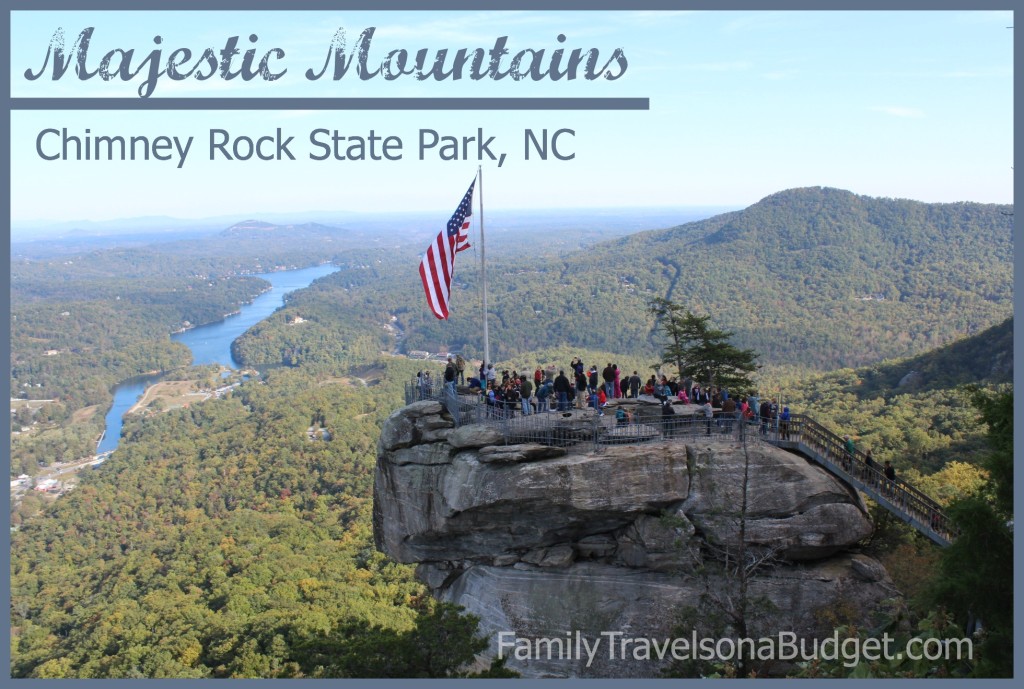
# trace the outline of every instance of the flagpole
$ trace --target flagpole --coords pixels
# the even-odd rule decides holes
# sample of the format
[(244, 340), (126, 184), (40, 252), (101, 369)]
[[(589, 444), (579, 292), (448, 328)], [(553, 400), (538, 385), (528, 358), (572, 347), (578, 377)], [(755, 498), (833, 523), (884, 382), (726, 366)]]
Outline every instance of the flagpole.
[(482, 293), (483, 321), (484, 357), (485, 365), (491, 363), (489, 350), (488, 317), (487, 286), (485, 256), (483, 200), (482, 169), (482, 165), (478, 167), (478, 186), (480, 217), (480, 230)]

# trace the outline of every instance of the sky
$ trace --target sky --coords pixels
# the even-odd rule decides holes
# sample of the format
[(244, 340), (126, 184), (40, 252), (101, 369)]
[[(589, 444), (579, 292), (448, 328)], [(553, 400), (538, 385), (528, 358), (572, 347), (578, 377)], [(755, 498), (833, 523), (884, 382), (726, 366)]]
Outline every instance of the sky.
[[(53, 31), (62, 26), (69, 48), (82, 28), (95, 27), (87, 63), (93, 70), (107, 50), (135, 48), (138, 60), (155, 47), (152, 37), (161, 35), (164, 59), (174, 48), (221, 49), (229, 36), (240, 36), (239, 48), (284, 49), (286, 74), (275, 81), (158, 81), (152, 97), (563, 97), (650, 98), (648, 111), (463, 111), (199, 111), (191, 112), (15, 111), (11, 113), (11, 222), (101, 220), (150, 216), (197, 218), (243, 213), (452, 210), (482, 164), (486, 207), (500, 209), (747, 205), (784, 188), (834, 186), (860, 194), (935, 202), (1012, 202), (1013, 88), (1013, 18), (1010, 12), (922, 11), (890, 12), (731, 11), (673, 12), (97, 12), (26, 11), (12, 13), (11, 28), (11, 97), (135, 97), (140, 81), (77, 80), (72, 67), (60, 81), (25, 79), (25, 70), (40, 70)], [(390, 49), (490, 48), (498, 36), (508, 36), (509, 50), (596, 48), (604, 59), (619, 47), (629, 62), (621, 78), (566, 81), (396, 81), (306, 80), (305, 69), (322, 67), (334, 32), (344, 26), (350, 44), (369, 26), (377, 27), (369, 62), (378, 64)], [(45, 129), (67, 130), (70, 135), (194, 137), (187, 158), (164, 161), (41, 160), (36, 143)], [(310, 160), (310, 133), (320, 127), (344, 136), (397, 136), (404, 142), (401, 161)], [(209, 141), (213, 128), (227, 131), (231, 137), (292, 136), (294, 160), (209, 160)], [(465, 160), (440, 160), (436, 147), (419, 156), (419, 132), (428, 128), (446, 136), (494, 136), (490, 150), (508, 155), (500, 167), (470, 146)], [(524, 160), (524, 131), (573, 129), (559, 140), (573, 160)], [(60, 151), (58, 135), (45, 134), (41, 145), (48, 156)]]

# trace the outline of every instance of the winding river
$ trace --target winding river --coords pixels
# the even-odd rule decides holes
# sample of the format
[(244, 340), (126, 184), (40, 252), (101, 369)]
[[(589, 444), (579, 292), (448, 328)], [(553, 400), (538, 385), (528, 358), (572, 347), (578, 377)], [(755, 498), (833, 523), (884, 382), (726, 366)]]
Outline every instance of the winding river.
[[(239, 312), (219, 321), (174, 334), (170, 338), (188, 346), (192, 352), (194, 365), (218, 364), (233, 369), (240, 368), (240, 364), (234, 359), (231, 349), (231, 343), (252, 326), (266, 318), (283, 305), (285, 295), (293, 291), (307, 287), (315, 280), (339, 270), (335, 265), (324, 264), (302, 269), (262, 274), (257, 275), (271, 284), (272, 288), (241, 308)], [(134, 377), (123, 381), (113, 389), (114, 402), (106, 417), (105, 432), (97, 448), (98, 454), (114, 450), (120, 439), (123, 414), (137, 402), (148, 387), (162, 378), (161, 374)]]

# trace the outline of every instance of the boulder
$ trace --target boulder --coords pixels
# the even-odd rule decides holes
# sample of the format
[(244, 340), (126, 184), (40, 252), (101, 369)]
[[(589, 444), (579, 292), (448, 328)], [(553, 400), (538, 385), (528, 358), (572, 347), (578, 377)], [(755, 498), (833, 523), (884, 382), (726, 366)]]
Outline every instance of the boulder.
[[(442, 428), (446, 429), (455, 426), (450, 418), (446, 420), (441, 417), (443, 406), (435, 401), (420, 401), (407, 406), (391, 414), (382, 425), (379, 446), (387, 452), (424, 442), (423, 433), (430, 433)], [(426, 441), (442, 439), (441, 436)]]
[[(859, 494), (830, 474), (800, 457), (763, 443), (718, 442), (688, 445), (687, 450), (692, 472), (691, 489), (682, 509), (707, 539), (718, 545), (736, 548), (745, 497), (745, 531), (747, 543), (769, 549), (788, 559), (812, 559), (825, 557), (856, 543), (871, 533), (873, 527)], [(743, 490), (746, 465), (746, 496)]]
[(524, 563), (535, 565), (542, 567), (566, 567), (572, 563), (575, 558), (575, 552), (572, 545), (562, 544), (555, 547), (535, 549), (530, 551), (522, 556), (521, 561)]
[(479, 448), (487, 446), (499, 444), (504, 441), (504, 437), (499, 428), (484, 424), (469, 424), (458, 428), (450, 432), (446, 438), (447, 443), (457, 449)]
[(618, 535), (617, 546), (618, 561), (630, 567), (646, 568), (657, 571), (690, 570), (696, 564), (693, 559), (691, 548), (696, 545), (690, 540), (696, 531), (681, 509), (668, 511), (660, 517), (642, 515)]
[(609, 534), (604, 533), (584, 537), (579, 540), (576, 545), (578, 556), (582, 559), (588, 559), (593, 558), (600, 559), (607, 558), (615, 553), (617, 546), (616, 539)]
[(406, 447), (400, 447), (392, 452), (392, 463), (398, 466), (410, 464), (419, 465), (426, 465), (449, 464), (452, 456), (451, 447), (445, 444), (437, 442)]
[(530, 444), (481, 447), (478, 453), (479, 461), (483, 463), (507, 463), (530, 462), (564, 456), (567, 452), (564, 448), (547, 446), (534, 443)]
[(631, 447), (610, 447), (600, 454), (582, 453), (529, 462), (498, 463), (482, 461), (479, 450), (454, 451), (449, 464), (397, 463), (395, 453), (383, 452), (375, 470), (374, 534), (379, 548), (401, 562), (501, 556), (509, 551), (545, 547), (623, 528), (641, 514), (655, 514), (686, 496), (689, 480), (684, 447), (662, 447), (660, 452), (639, 454)]

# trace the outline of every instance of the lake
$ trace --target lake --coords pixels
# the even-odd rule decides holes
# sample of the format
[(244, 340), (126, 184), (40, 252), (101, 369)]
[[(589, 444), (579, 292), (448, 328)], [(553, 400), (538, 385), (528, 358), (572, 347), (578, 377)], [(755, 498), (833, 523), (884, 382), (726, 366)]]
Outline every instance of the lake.
[[(269, 316), (284, 304), (285, 295), (308, 286), (315, 280), (337, 271), (338, 267), (328, 264), (295, 270), (261, 274), (257, 276), (269, 282), (273, 288), (257, 297), (252, 303), (241, 306), (239, 313), (230, 316), (221, 321), (196, 327), (181, 333), (172, 334), (171, 339), (186, 345), (191, 349), (193, 356), (193, 365), (217, 364), (234, 369), (240, 368), (240, 363), (235, 360), (231, 351), (231, 343), (251, 327)], [(106, 430), (96, 452), (101, 453), (115, 449), (120, 439), (123, 414), (138, 401), (147, 387), (160, 380), (161, 375), (136, 376), (121, 382), (113, 389), (114, 401), (106, 416)]]

